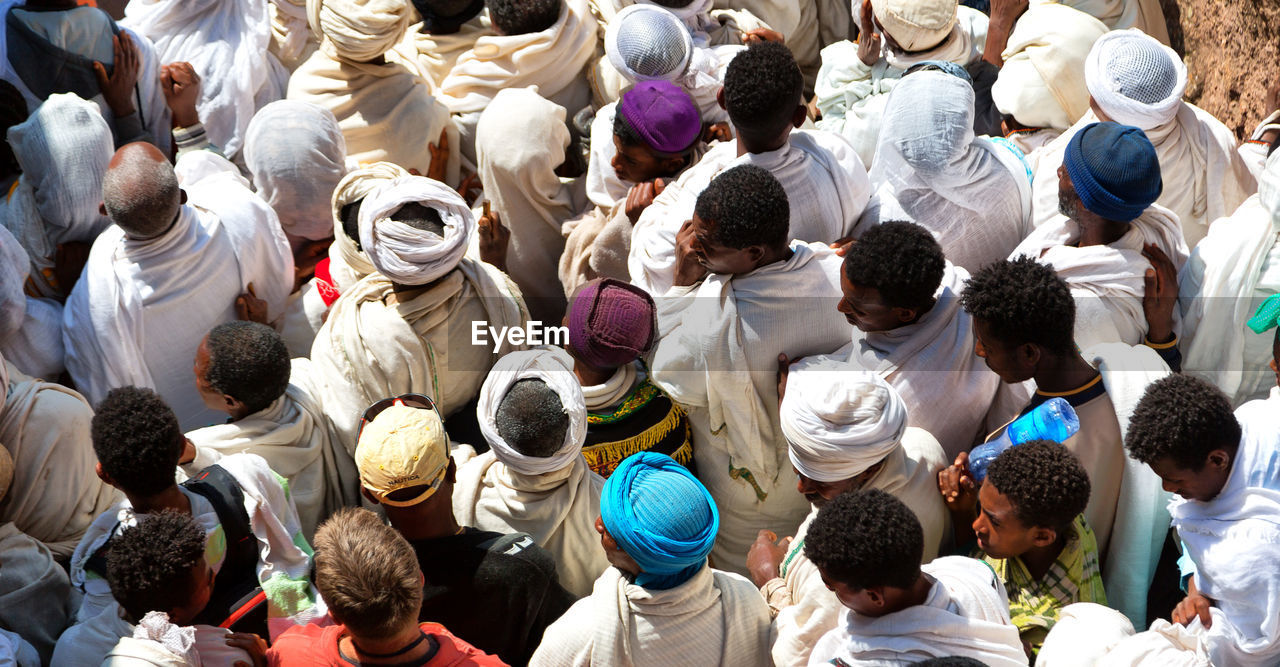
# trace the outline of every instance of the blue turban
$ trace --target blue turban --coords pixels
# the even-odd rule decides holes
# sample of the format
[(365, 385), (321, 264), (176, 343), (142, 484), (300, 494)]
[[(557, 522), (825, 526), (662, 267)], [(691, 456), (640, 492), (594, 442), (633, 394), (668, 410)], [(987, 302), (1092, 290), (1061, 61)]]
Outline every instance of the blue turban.
[(1086, 209), (1108, 220), (1127, 222), (1136, 219), (1160, 196), (1163, 187), (1158, 156), (1153, 146), (1141, 129), (1112, 122), (1100, 122), (1087, 125), (1072, 137), (1065, 152), (1064, 163), (1075, 190)]
[(684, 467), (669, 456), (642, 451), (624, 460), (609, 477), (604, 486), (600, 502), (602, 520), (609, 535), (644, 570), (636, 578), (636, 585), (652, 589), (669, 589), (686, 582), (701, 569), (714, 544), (719, 525), (719, 515), (713, 499), (702, 484)]

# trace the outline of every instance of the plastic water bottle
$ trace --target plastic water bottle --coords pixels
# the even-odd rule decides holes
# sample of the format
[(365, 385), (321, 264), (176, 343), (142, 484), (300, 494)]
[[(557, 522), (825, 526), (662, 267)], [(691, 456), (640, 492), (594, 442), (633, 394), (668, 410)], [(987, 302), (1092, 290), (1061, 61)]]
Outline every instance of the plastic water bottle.
[(973, 449), (969, 458), (969, 469), (976, 483), (980, 485), (985, 478), (989, 464), (1008, 448), (1033, 440), (1046, 440), (1061, 443), (1079, 431), (1079, 419), (1070, 404), (1062, 398), (1052, 398), (1009, 424), (1000, 436)]

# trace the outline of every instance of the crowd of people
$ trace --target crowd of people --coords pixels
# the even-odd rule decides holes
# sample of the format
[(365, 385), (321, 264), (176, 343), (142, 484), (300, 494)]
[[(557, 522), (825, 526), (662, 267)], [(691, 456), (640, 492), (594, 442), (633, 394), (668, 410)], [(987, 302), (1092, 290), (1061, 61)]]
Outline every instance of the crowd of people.
[(1280, 663), (1280, 158), (1280, 87), (1246, 141), (1184, 98), (1189, 76), (1153, 0), (0, 0), (0, 438), (0, 666), (518, 665), (553, 666), (1274, 666)]

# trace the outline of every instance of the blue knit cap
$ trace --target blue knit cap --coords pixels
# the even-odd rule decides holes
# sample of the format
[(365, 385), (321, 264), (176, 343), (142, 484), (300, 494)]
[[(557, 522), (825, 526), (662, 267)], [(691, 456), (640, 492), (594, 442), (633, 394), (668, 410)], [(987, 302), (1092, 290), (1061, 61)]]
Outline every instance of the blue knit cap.
[(686, 582), (702, 568), (714, 544), (719, 525), (719, 517), (715, 503), (703, 485), (684, 467), (667, 455), (643, 452), (624, 459), (604, 484), (600, 502), (602, 520), (610, 536), (644, 570), (636, 578), (636, 585), (652, 589), (669, 589)]
[(1163, 187), (1160, 167), (1155, 149), (1141, 129), (1112, 122), (1098, 122), (1084, 127), (1070, 141), (1065, 152), (1064, 163), (1075, 190), (1086, 209), (1106, 219), (1126, 222), (1136, 219), (1160, 196)]

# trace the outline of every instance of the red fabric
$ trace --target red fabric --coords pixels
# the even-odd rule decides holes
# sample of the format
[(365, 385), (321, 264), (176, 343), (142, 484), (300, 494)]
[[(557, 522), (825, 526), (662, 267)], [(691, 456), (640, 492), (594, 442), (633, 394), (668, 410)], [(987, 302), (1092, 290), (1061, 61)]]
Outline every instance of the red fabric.
[(331, 278), (330, 267), (330, 258), (324, 257), (316, 266), (314, 276), (314, 280), (320, 295), (325, 305), (331, 307), (338, 298), (339, 293)]
[[(335, 666), (350, 667), (350, 663), (342, 659), (339, 649), (339, 641), (346, 632), (344, 626), (338, 625), (322, 626), (310, 624), (291, 628), (277, 638), (267, 653), (268, 664), (272, 667), (324, 667)], [(498, 657), (486, 654), (448, 632), (444, 627), (436, 623), (421, 623), (421, 629), (436, 639), (439, 645), (437, 653), (427, 665), (431, 667), (508, 667)]]

